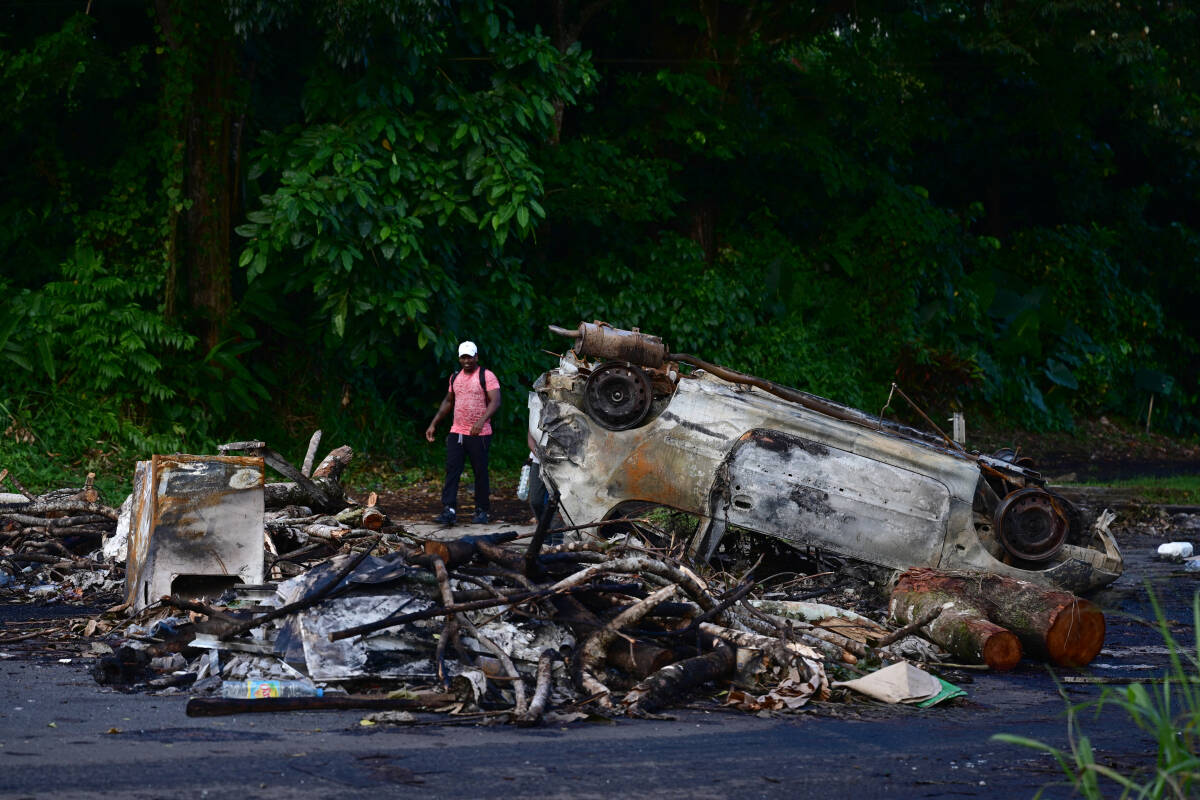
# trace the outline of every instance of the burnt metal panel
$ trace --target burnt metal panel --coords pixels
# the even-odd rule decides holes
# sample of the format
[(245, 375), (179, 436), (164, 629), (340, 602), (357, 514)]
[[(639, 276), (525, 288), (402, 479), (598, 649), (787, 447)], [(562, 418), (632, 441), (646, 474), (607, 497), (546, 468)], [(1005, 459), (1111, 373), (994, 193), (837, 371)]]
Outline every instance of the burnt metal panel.
[(197, 597), (209, 596), (237, 583), (256, 584), (263, 582), (263, 511), (264, 460), (260, 457), (174, 455), (155, 455), (148, 461), (138, 462), (135, 474), (127, 563), (127, 599), (136, 611), (169, 594)]
[(940, 558), (950, 503), (950, 492), (944, 484), (934, 478), (782, 431), (757, 429), (746, 433), (731, 453), (728, 524), (771, 533), (793, 544), (826, 548), (857, 558), (893, 566), (936, 566)]

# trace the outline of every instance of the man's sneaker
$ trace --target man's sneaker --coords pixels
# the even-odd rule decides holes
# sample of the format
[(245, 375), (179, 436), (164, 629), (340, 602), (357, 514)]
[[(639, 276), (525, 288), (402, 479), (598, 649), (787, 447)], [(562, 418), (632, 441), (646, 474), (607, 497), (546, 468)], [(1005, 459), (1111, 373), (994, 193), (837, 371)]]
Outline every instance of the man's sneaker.
[(447, 525), (453, 525), (456, 521), (456, 515), (455, 510), (447, 507), (438, 516), (434, 518), (434, 521), (440, 524)]
[(485, 524), (490, 522), (490, 515), (485, 511), (476, 511), (472, 518), (472, 523), (477, 524)]

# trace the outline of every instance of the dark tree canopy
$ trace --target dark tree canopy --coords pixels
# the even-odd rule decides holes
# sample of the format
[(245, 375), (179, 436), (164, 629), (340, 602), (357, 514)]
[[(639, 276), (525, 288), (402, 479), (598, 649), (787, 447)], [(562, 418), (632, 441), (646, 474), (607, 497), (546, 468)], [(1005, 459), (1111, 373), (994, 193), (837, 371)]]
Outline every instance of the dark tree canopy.
[(0, 4), (0, 93), (9, 117), (0, 132), (6, 193), (0, 198), (0, 348), (4, 458), (32, 464), (52, 453), (74, 466), (206, 446), (225, 438), (302, 439), (317, 425), (405, 465), (461, 338), (473, 338), (504, 382), (510, 423), (524, 414), (523, 389), (562, 346), (545, 328), (599, 319), (660, 334), (676, 349), (873, 410), (881, 406), (893, 381), (937, 415), (961, 408), (1011, 424), (1068, 429), (1076, 418), (1108, 413), (1144, 421), (1153, 399), (1155, 428), (1182, 435), (1200, 432), (1199, 209), (1196, 130), (1200, 41), (1191, 4), (1066, 2), (800, 3), (765, 0), (555, 0), (507, 4), (490, 0), (129, 0), (73, 5)]

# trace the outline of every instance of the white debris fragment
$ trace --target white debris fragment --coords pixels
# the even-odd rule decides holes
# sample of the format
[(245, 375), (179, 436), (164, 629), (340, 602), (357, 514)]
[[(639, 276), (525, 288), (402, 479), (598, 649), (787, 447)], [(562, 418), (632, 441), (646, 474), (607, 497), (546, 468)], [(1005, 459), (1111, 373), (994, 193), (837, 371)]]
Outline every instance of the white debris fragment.
[(454, 679), (452, 684), (455, 691), (470, 693), (472, 702), (477, 704), (487, 691), (487, 676), (482, 670), (471, 668), (462, 670)]
[(1193, 546), (1190, 542), (1180, 541), (1175, 542), (1168, 542), (1160, 545), (1157, 549), (1157, 553), (1160, 558), (1171, 561), (1179, 562), (1189, 558), (1193, 555)]
[(120, 562), (125, 562), (127, 558), (127, 549), (133, 498), (132, 493), (126, 497), (119, 510), (116, 529), (113, 534), (104, 538), (102, 550), (105, 557)]

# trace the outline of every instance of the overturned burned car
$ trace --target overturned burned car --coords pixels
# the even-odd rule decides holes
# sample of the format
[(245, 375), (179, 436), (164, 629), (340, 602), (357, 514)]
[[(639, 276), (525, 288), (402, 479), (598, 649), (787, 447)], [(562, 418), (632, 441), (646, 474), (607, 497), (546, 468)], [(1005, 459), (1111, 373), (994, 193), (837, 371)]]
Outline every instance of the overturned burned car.
[[(576, 339), (557, 367), (540, 376), (529, 396), (530, 422), (547, 487), (558, 494), (561, 514), (574, 526), (620, 517), (633, 504), (657, 504), (695, 515), (701, 520), (690, 545), (697, 558), (710, 559), (730, 527), (772, 536), (796, 547), (812, 547), (891, 568), (927, 567), (988, 571), (1080, 593), (1114, 582), (1123, 570), (1123, 557), (1110, 533), (1086, 524), (1077, 508), (1046, 487), (1043, 478), (1011, 453), (971, 454), (949, 439), (870, 415), (832, 401), (670, 351), (659, 337), (586, 322), (573, 331), (551, 326), (552, 331)], [(680, 375), (680, 363), (696, 369)]]

